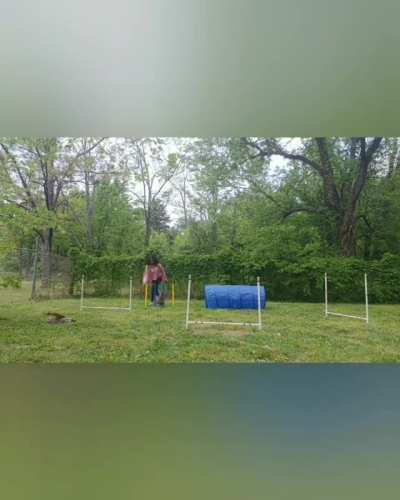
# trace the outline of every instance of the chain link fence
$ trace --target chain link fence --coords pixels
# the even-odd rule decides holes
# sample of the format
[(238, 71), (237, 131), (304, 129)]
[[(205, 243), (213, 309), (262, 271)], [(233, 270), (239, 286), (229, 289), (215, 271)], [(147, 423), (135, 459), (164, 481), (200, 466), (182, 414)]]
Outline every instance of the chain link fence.
[(54, 253), (49, 253), (44, 251), (38, 242), (34, 248), (21, 248), (17, 250), (11, 251), (0, 256), (0, 294), (4, 297), (19, 290), (19, 296), (27, 300), (31, 300), (50, 299), (68, 297), (74, 295), (73, 270), (71, 258)]

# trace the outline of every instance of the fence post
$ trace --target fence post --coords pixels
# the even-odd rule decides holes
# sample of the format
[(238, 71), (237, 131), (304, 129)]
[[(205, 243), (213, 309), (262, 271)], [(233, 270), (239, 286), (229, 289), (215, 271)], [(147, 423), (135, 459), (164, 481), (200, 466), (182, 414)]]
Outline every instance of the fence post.
[(81, 295), (80, 306), (80, 310), (84, 309), (83, 308), (84, 294), (84, 275), (82, 275), (81, 282)]
[(188, 278), (187, 300), (186, 315), (186, 329), (188, 329), (189, 323), (190, 307), (191, 289), (191, 275), (189, 275)]
[(261, 298), (260, 281), (260, 277), (257, 277), (257, 289), (258, 307), (258, 329), (261, 330), (262, 328), (261, 309)]
[(325, 318), (329, 317), (328, 316), (328, 291), (327, 274), (325, 271)]
[(364, 274), (365, 292), (365, 296), (366, 314), (366, 322), (368, 325), (369, 321), (369, 311), (368, 292), (368, 288), (367, 277), (367, 273)]
[(129, 301), (129, 309), (131, 312), (132, 308), (132, 298), (133, 290), (132, 285), (133, 287), (133, 281), (131, 276), (130, 280), (130, 284)]
[(39, 238), (37, 235), (35, 245), (35, 251), (33, 268), (32, 285), (31, 296), (31, 300), (35, 298), (36, 294), (37, 271), (38, 258), (39, 246)]

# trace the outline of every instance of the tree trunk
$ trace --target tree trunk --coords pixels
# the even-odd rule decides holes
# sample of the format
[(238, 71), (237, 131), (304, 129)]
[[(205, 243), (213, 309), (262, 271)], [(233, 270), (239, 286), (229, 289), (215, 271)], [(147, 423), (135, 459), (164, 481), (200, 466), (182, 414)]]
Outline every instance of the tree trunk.
[(51, 284), (52, 270), (52, 249), (53, 239), (54, 233), (52, 228), (44, 231), (42, 239), (42, 273), (41, 286), (42, 290), (46, 296), (50, 295)]
[(150, 243), (151, 231), (151, 225), (150, 214), (146, 214), (145, 217), (145, 231), (144, 240), (145, 248), (149, 248), (148, 247)]
[(212, 220), (211, 225), (210, 238), (212, 247), (214, 248), (217, 246), (218, 238), (218, 229), (217, 222), (213, 221)]
[(87, 247), (90, 253), (94, 248), (93, 230), (94, 208), (94, 199), (93, 201), (94, 193), (94, 186), (91, 194), (90, 189), (91, 181), (94, 181), (88, 173), (85, 173), (85, 194), (86, 200), (87, 222)]
[(33, 265), (32, 280), (31, 299), (35, 299), (36, 295), (37, 272), (38, 257), (39, 249), (39, 237), (36, 237), (35, 246), (34, 261)]
[(356, 238), (356, 216), (353, 210), (348, 210), (344, 215), (340, 230), (340, 235), (341, 251), (343, 256), (348, 257), (352, 257), (356, 256), (357, 251)]
[(184, 217), (184, 228), (186, 229), (188, 226), (188, 217), (187, 200), (186, 181), (186, 177), (184, 180), (182, 197), (182, 201)]
[(399, 149), (398, 138), (396, 138), (392, 140), (388, 140), (390, 149), (389, 156), (388, 172), (387, 177), (392, 178), (400, 160), (399, 155)]

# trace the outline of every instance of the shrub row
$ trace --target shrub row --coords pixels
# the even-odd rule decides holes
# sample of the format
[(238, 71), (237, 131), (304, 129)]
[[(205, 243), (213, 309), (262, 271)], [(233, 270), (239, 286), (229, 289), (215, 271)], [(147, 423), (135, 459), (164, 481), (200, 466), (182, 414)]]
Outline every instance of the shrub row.
[[(256, 277), (260, 276), (262, 284), (266, 286), (270, 300), (287, 301), (323, 302), (324, 294), (324, 272), (329, 274), (329, 296), (331, 301), (352, 302), (362, 302), (364, 298), (364, 272), (368, 272), (369, 293), (370, 301), (376, 303), (400, 303), (400, 256), (388, 255), (378, 261), (366, 261), (355, 258), (315, 258), (293, 262), (266, 259), (262, 262), (243, 262), (243, 256), (232, 252), (217, 252), (211, 255), (174, 255), (161, 257), (171, 280), (175, 281), (177, 297), (185, 298), (188, 274), (192, 274), (193, 284), (193, 294), (195, 298), (202, 298), (204, 284), (209, 283), (233, 284), (238, 283), (252, 284), (256, 282)], [(95, 283), (103, 293), (111, 293), (116, 287), (125, 286), (132, 275), (136, 287), (140, 286), (145, 262), (143, 255), (110, 257), (112, 256), (96, 257), (80, 254), (74, 258), (74, 274), (76, 284), (82, 274)]]

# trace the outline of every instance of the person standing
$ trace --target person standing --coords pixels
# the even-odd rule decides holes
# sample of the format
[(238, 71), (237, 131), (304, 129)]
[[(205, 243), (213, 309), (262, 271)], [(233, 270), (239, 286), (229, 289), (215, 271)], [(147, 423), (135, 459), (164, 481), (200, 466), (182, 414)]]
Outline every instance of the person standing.
[(166, 283), (168, 280), (166, 272), (162, 265), (154, 255), (151, 255), (148, 260), (145, 269), (143, 279), (143, 284), (147, 285), (151, 285), (151, 299), (153, 306), (157, 306), (164, 305), (165, 294), (161, 291), (162, 285)]

